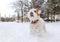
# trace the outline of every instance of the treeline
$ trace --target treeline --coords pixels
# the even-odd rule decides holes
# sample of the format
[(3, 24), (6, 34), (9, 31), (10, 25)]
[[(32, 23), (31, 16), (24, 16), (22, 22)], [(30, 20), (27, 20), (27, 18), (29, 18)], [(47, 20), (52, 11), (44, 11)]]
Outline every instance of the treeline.
[(5, 22), (11, 22), (15, 21), (15, 18), (11, 18), (5, 17), (7, 18), (2, 17), (1, 16), (0, 21)]

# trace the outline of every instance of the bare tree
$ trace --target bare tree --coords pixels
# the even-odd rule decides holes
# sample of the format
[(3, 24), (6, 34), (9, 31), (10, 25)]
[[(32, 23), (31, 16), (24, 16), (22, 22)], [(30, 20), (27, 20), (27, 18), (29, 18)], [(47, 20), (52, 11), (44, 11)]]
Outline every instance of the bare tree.
[(45, 0), (32, 0), (32, 7), (36, 8), (34, 7), (39, 6), (40, 7), (44, 1)]
[(13, 5), (15, 8), (15, 13), (16, 11), (18, 15), (17, 16), (19, 21), (19, 19), (20, 15), (19, 17), (21, 11), (21, 18), (22, 16), (21, 22), (23, 22), (23, 18), (25, 13), (23, 12), (27, 12), (26, 9), (27, 11), (30, 7), (29, 3), (30, 4), (31, 3), (27, 0), (18, 0), (17, 2), (13, 3)]

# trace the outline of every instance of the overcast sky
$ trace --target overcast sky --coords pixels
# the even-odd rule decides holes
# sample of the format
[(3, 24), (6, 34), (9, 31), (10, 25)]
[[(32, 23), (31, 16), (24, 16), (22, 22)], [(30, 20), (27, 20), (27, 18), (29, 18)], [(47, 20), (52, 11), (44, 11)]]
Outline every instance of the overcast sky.
[(17, 0), (0, 0), (0, 12), (1, 16), (5, 16), (6, 14), (7, 18), (10, 14), (11, 15), (15, 14), (14, 11), (11, 6), (13, 4), (11, 3)]
[[(3, 16), (4, 18), (5, 14), (7, 18), (9, 15), (11, 15), (15, 14), (13, 9), (11, 7), (12, 3), (16, 1), (17, 0), (0, 0), (0, 12), (1, 16)], [(30, 1), (31, 0), (29, 0), (29, 1)]]

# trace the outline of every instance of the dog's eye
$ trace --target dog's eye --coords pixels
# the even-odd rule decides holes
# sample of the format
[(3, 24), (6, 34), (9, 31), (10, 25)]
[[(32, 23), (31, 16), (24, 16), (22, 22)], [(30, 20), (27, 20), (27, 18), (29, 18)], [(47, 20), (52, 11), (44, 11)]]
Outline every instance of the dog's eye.
[(35, 11), (34, 11), (35, 13), (37, 12)]

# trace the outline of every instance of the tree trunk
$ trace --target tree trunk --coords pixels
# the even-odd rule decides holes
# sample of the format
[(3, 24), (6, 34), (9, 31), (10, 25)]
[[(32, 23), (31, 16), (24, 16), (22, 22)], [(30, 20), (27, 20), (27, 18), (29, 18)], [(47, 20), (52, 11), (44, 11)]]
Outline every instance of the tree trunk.
[(54, 22), (56, 22), (55, 15), (54, 13)]
[(21, 22), (23, 22), (23, 8), (21, 11), (22, 15), (22, 19)]
[(17, 19), (19, 23), (19, 11), (18, 14)]
[(47, 10), (47, 20), (49, 23), (49, 10)]
[(51, 12), (51, 14), (51, 21), (52, 23), (52, 19), (53, 17)]
[(23, 0), (21, 2), (21, 5), (22, 3), (21, 10), (22, 18), (21, 22), (23, 22)]

